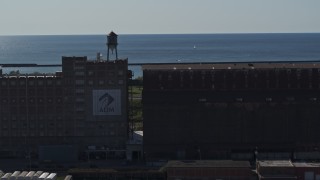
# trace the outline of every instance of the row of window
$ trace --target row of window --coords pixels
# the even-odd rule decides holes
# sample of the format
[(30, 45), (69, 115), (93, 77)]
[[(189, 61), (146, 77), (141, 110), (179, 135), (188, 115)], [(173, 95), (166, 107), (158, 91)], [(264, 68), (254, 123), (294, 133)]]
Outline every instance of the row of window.
[[(2, 136), (27, 136), (28, 133), (30, 137), (31, 136), (55, 136), (70, 135), (70, 132), (68, 131), (59, 130), (51, 129), (45, 130), (41, 129), (37, 131), (37, 129), (33, 130), (34, 131), (29, 131), (29, 133), (25, 132), (28, 130), (12, 128), (11, 129), (5, 128), (4, 129), (0, 131), (0, 137), (2, 131)], [(117, 135), (116, 134), (116, 132), (112, 130), (107, 130), (109, 131), (104, 130), (100, 130), (98, 129), (96, 130), (88, 130), (87, 132), (83, 131), (76, 131), (77, 136), (78, 135), (82, 135), (89, 134), (90, 136), (93, 135), (113, 136)]]
[[(60, 97), (56, 98), (46, 98), (48, 99), (40, 98), (28, 98), (28, 102), (31, 103), (56, 103), (61, 104), (62, 102), (62, 98)], [(10, 104), (20, 103), (24, 103), (26, 102), (26, 98), (22, 98), (18, 99), (14, 98), (2, 98), (0, 102), (1, 104), (5, 104), (12, 103)]]
[(2, 81), (0, 78), (1, 82), (1, 86), (8, 86), (6, 85), (13, 86), (26, 86), (27, 83), (29, 87), (30, 86), (45, 86), (43, 85), (50, 86), (54, 86), (52, 85), (60, 86), (62, 85), (62, 81), (60, 80), (52, 81), (54, 80), (20, 80), (12, 79), (6, 80), (2, 79)]
[[(281, 99), (285, 101), (292, 102), (297, 101), (297, 99), (294, 97), (284, 97), (286, 98)], [(318, 98), (314, 97), (311, 97), (303, 99), (305, 101), (316, 102), (318, 101)], [(267, 102), (279, 101), (279, 98), (266, 97), (265, 100)], [(244, 100), (244, 98), (240, 97), (233, 99), (237, 102), (243, 102)], [(300, 101), (302, 100), (300, 99), (298, 100)]]
[[(88, 71), (87, 74), (90, 78), (92, 76), (105, 77), (103, 78), (108, 77), (114, 77), (116, 76), (121, 77), (125, 75), (125, 74), (123, 70), (120, 70), (116, 71)], [(85, 72), (83, 71), (79, 71), (75, 72), (75, 75), (78, 76), (84, 76), (85, 74)]]
[(158, 72), (157, 71), (153, 72), (145, 72), (145, 80), (150, 81), (156, 80), (157, 81), (164, 81), (168, 80), (181, 81), (192, 81), (193, 79), (198, 80), (202, 79), (208, 81), (223, 81), (226, 79), (229, 81), (245, 81), (245, 79), (261, 80), (262, 81), (279, 79), (280, 80), (287, 80), (287, 81), (291, 80), (295, 81), (304, 80), (302, 81), (309, 80), (315, 80), (320, 79), (320, 69), (315, 69), (317, 70), (312, 69), (300, 71), (293, 73), (292, 74), (290, 68), (289, 70), (267, 71), (253, 71), (251, 72), (239, 70), (237, 71), (216, 71), (218, 72), (212, 71), (186, 71), (176, 72), (172, 71)]
[(150, 74), (168, 74), (170, 73), (175, 74), (179, 73), (182, 74), (186, 73), (191, 74), (208, 74), (227, 73), (233, 72), (236, 73), (242, 73), (246, 74), (255, 73), (267, 73), (265, 74), (272, 73), (288, 73), (286, 74), (294, 73), (298, 74), (303, 73), (310, 73), (308, 74), (316, 73), (320, 73), (320, 68), (272, 68), (274, 69), (268, 68), (264, 68), (266, 69), (260, 68), (240, 69), (234, 69), (231, 67), (226, 68), (228, 69), (215, 69), (213, 66), (212, 69), (206, 69), (202, 70), (196, 69), (192, 69), (192, 67), (189, 67), (187, 71), (186, 69), (178, 70), (176, 68), (164, 70), (144, 70), (145, 73)]
[(153, 80), (153, 81), (149, 80), (144, 82), (144, 89), (184, 89), (188, 88), (199, 89), (222, 89), (220, 90), (227, 89), (282, 89), (320, 89), (320, 81), (306, 81), (296, 82), (298, 81), (287, 82), (275, 80), (276, 81), (268, 81), (270, 80), (264, 81), (261, 80), (257, 81), (236, 81), (232, 80), (228, 81), (227, 80), (223, 81), (217, 81), (213, 82), (209, 81), (205, 81), (200, 79), (201, 80), (187, 81), (158, 81)]
[[(42, 128), (40, 129), (51, 128), (62, 128), (62, 126), (60, 125), (55, 126), (55, 124), (54, 123), (50, 123), (46, 125), (42, 124), (36, 124), (36, 125), (32, 123), (30, 123), (29, 128), (31, 129), (35, 129)], [(2, 129), (6, 129), (11, 127), (12, 130), (13, 129), (21, 129), (19, 128), (27, 129), (28, 127), (26, 122), (22, 123), (19, 123), (21, 124), (15, 123), (11, 123), (11, 126), (10, 125), (2, 124)]]
[(46, 133), (42, 131), (38, 133), (34, 132), (30, 132), (29, 135), (25, 132), (21, 132), (20, 134), (20, 132), (8, 131), (2, 131), (4, 132), (0, 133), (0, 136), (5, 137), (11, 136), (16, 137), (24, 137), (29, 136), (33, 137), (44, 136), (62, 136), (67, 135), (67, 133), (63, 134), (63, 132), (56, 132), (52, 131), (46, 132)]
[(216, 76), (201, 76), (197, 77), (193, 76), (175, 76), (169, 75), (165, 77), (159, 75), (159, 77), (153, 76), (144, 79), (151, 81), (153, 80), (161, 82), (162, 81), (174, 81), (178, 82), (191, 81), (195, 81), (202, 80), (210, 82), (234, 81), (244, 81), (242, 82), (249, 81), (284, 81), (289, 82), (310, 81), (318, 81), (320, 78), (320, 76), (303, 76), (287, 77), (283, 76), (273, 77), (259, 76), (256, 74), (251, 75), (253, 76), (242, 76), (234, 74), (228, 74), (230, 75)]
[(124, 70), (120, 70), (114, 71), (113, 69), (111, 70), (112, 71), (103, 69), (99, 70), (88, 70), (86, 71), (84, 67), (75, 67), (74, 71), (65, 71), (64, 74), (67, 77), (74, 76), (72, 75), (79, 76), (84, 76), (86, 75), (90, 77), (96, 76), (101, 78), (112, 77), (117, 77), (115, 76), (121, 77), (125, 75), (125, 71)]
[(50, 88), (52, 89), (46, 88), (47, 89), (40, 88), (36, 89), (34, 88), (30, 89), (32, 88), (26, 90), (26, 89), (9, 88), (1, 89), (0, 87), (0, 97), (3, 96), (26, 96), (26, 94), (29, 96), (52, 96), (50, 97), (58, 96), (62, 96), (63, 92), (63, 89), (62, 88), (54, 89)]
[(103, 85), (122, 85), (124, 84), (124, 80), (122, 79), (116, 80), (118, 81), (114, 80), (101, 80), (103, 79), (96, 81), (92, 80), (88, 80), (86, 81), (82, 79), (77, 79), (75, 82), (76, 85), (85, 85), (87, 82), (87, 85), (91, 86), (98, 85), (102, 86)]
[[(28, 121), (32, 121), (36, 120), (43, 121), (45, 120), (49, 122), (51, 121), (51, 123), (50, 124), (54, 122), (55, 121), (62, 121), (62, 116), (37, 116), (37, 118), (34, 116), (29, 116)], [(19, 119), (19, 120), (26, 121), (26, 116), (18, 116), (12, 115), (14, 116), (2, 116), (0, 119), (0, 121), (6, 122), (9, 121), (11, 122), (16, 121)]]
[[(88, 80), (87, 84), (90, 85), (95, 85), (93, 84), (102, 85), (107, 85), (105, 84), (113, 85), (117, 84), (122, 85), (124, 84), (124, 80), (122, 79), (117, 80), (115, 79), (103, 80), (105, 79), (101, 79), (97, 81), (95, 82), (97, 83), (93, 83), (96, 81), (92, 80)], [(15, 81), (2, 81), (0, 87), (9, 87), (7, 86), (14, 87), (24, 87), (26, 86), (25, 82), (23, 83), (18, 83)], [(28, 87), (36, 86), (50, 86), (53, 84), (45, 84), (41, 81), (38, 81), (36, 85), (35, 82), (28, 82)], [(79, 79), (75, 81), (76, 85), (85, 85), (85, 80), (79, 80)], [(60, 86), (62, 85), (60, 80), (59, 82), (57, 81), (55, 85)], [(73, 80), (71, 80), (70, 82), (72, 85)]]
[[(288, 97), (278, 98), (268, 97), (264, 98), (264, 100), (266, 102), (280, 102), (278, 101), (295, 102), (299, 101), (319, 102), (320, 99), (316, 97), (301, 98), (297, 98), (290, 96), (292, 97)], [(233, 101), (236, 102), (247, 102), (245, 101), (251, 102), (252, 100), (253, 99), (241, 97), (236, 97), (238, 98), (233, 98)], [(201, 102), (205, 103), (209, 101), (205, 98), (199, 98), (198, 101)], [(256, 101), (260, 101), (260, 103), (263, 99), (263, 98), (255, 98), (254, 100)], [(213, 100), (209, 100), (210, 103)], [(230, 98), (229, 100), (231, 100)]]

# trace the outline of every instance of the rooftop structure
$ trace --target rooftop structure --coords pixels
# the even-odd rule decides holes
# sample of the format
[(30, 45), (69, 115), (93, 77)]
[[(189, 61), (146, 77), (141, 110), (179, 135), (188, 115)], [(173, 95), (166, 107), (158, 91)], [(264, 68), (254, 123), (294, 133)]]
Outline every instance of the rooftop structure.
[(142, 65), (142, 69), (145, 70), (199, 70), (208, 70), (213, 69), (211, 70), (232, 69), (238, 69), (243, 70), (248, 69), (246, 70), (255, 69), (293, 69), (314, 68), (320, 68), (320, 63), (319, 61), (316, 61), (312, 62), (252, 62), (224, 63), (174, 63), (154, 64), (150, 64)]
[(292, 162), (288, 160), (265, 160), (263, 161), (259, 161), (259, 166), (264, 167), (292, 167), (294, 166)]

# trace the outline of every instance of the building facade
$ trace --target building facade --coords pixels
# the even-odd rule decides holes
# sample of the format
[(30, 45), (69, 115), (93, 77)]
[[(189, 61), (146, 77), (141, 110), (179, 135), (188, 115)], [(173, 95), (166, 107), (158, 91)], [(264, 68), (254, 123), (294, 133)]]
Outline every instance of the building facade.
[(164, 167), (166, 172), (167, 180), (183, 179), (187, 180), (200, 179), (222, 179), (243, 180), (256, 180), (256, 174), (252, 170), (249, 161), (242, 161), (220, 160), (190, 160), (188, 161), (169, 161)]
[(144, 88), (143, 93), (144, 147), (144, 152), (147, 159), (224, 159), (228, 158), (249, 159), (253, 160), (256, 152), (259, 156), (281, 158), (293, 158), (297, 152), (309, 152), (318, 151), (320, 144), (320, 134), (318, 130), (320, 123), (320, 66), (319, 62), (285, 62), (273, 63), (236, 63), (192, 64), (143, 65)]
[(127, 79), (128, 64), (127, 59), (110, 61), (99, 60), (88, 60), (87, 57), (62, 57), (62, 72), (58, 72), (53, 76), (45, 75), (38, 76), (24, 75), (13, 76), (3, 75), (0, 76), (0, 151), (1, 156), (19, 156), (24, 155), (27, 151), (37, 153), (39, 146), (56, 145), (74, 145), (79, 151), (83, 151), (89, 146), (103, 147), (109, 149), (125, 149), (125, 145), (128, 133), (127, 110)]

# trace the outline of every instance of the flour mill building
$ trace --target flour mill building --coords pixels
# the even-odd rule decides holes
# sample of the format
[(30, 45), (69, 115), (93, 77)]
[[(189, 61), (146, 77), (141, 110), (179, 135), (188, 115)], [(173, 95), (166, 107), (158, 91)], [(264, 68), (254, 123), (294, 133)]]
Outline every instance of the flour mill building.
[[(37, 76), (25, 75), (11, 76), (2, 74), (0, 77), (0, 148), (1, 156), (19, 156), (24, 154), (28, 151), (37, 153), (39, 146), (56, 145), (69, 145), (73, 146), (80, 151), (85, 151), (88, 146), (102, 147), (111, 150), (125, 150), (125, 146), (128, 134), (127, 107), (127, 98), (128, 63), (127, 59), (118, 59), (117, 54), (115, 60), (109, 60), (109, 52), (108, 54), (108, 60), (102, 60), (99, 54), (95, 60), (90, 60), (85, 57), (62, 57), (62, 72), (58, 72), (54, 75), (35, 75)], [(117, 35), (111, 32), (108, 37), (108, 49), (116, 50), (117, 46)]]

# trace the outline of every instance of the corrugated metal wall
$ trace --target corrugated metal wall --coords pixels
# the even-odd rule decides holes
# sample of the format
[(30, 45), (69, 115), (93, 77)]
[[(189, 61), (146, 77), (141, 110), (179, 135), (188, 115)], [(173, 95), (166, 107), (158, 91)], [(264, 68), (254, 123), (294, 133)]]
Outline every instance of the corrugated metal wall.
[(320, 142), (320, 135), (318, 131), (320, 115), (320, 102), (319, 75), (318, 70), (299, 70), (299, 74), (293, 70), (272, 70), (221, 70), (217, 71), (207, 70), (180, 71), (168, 70), (162, 70), (144, 71), (143, 109), (144, 123), (144, 146), (147, 157), (177, 158), (177, 154), (185, 154), (185, 158), (204, 158), (229, 157), (233, 151), (240, 151), (253, 152), (256, 147), (261, 151), (283, 151), (290, 152), (298, 148), (303, 148), (309, 146), (318, 146)]

